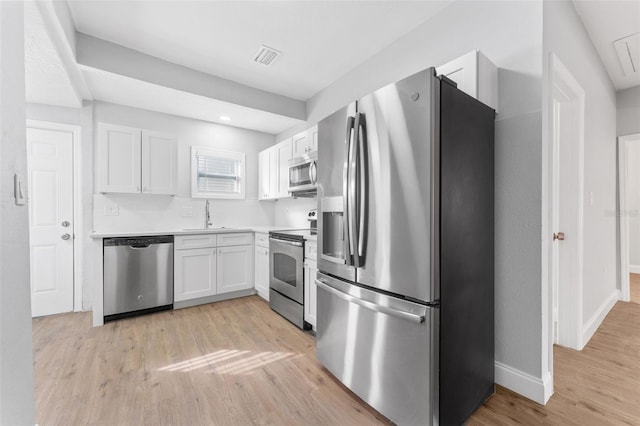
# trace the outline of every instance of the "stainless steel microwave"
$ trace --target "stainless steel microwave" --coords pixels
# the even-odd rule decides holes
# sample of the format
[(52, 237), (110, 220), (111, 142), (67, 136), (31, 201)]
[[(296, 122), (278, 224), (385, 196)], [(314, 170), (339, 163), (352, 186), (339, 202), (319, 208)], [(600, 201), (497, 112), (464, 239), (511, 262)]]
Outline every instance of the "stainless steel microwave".
[(289, 176), (288, 191), (295, 197), (312, 197), (316, 195), (317, 189), (317, 169), (316, 165), (317, 159), (317, 152), (312, 152), (306, 155), (289, 160)]

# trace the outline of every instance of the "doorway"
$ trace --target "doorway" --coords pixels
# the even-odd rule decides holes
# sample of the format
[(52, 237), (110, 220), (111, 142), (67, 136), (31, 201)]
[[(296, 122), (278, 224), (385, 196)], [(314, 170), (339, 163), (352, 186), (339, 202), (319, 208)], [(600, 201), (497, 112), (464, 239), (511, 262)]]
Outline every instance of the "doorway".
[(551, 61), (552, 73), (552, 118), (551, 181), (552, 189), (551, 220), (552, 234), (551, 253), (552, 305), (552, 323), (553, 343), (579, 350), (584, 346), (582, 335), (583, 254), (584, 165), (584, 126), (585, 92), (569, 71), (556, 56), (552, 55)]
[(618, 137), (619, 192), (618, 197), (619, 203), (620, 247), (621, 301), (640, 303), (640, 133)]
[(78, 148), (79, 127), (28, 120), (26, 136), (27, 148), (29, 213), (30, 240), (31, 300), (32, 317), (37, 317), (81, 310), (82, 300), (81, 287), (75, 269), (76, 263), (74, 246), (77, 226), (74, 218), (81, 216), (76, 214), (74, 175), (74, 150)]

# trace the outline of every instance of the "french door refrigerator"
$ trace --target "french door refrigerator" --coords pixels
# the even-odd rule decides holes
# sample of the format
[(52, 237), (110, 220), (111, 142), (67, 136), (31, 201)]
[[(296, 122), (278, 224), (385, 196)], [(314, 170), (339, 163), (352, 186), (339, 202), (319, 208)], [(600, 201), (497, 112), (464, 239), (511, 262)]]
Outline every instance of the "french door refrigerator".
[(494, 110), (456, 88), (452, 81), (436, 75), (432, 67), (381, 89), (333, 113), (318, 124), (318, 195), (317, 358), (333, 375), (366, 402), (396, 424), (462, 424), (494, 390)]

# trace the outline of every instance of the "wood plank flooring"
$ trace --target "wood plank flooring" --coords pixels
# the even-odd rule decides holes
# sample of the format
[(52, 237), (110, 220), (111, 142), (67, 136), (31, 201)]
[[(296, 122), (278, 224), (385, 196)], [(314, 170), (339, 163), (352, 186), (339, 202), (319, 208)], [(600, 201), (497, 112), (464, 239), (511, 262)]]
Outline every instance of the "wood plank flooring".
[[(316, 361), (314, 338), (298, 330), (269, 309), (268, 304), (256, 296), (118, 321), (98, 328), (91, 328), (91, 313), (79, 313), (34, 319), (36, 419), (39, 425), (241, 425), (248, 424), (297, 425), (373, 425), (390, 423), (340, 384)], [(587, 347), (581, 352), (555, 347), (555, 394), (544, 408), (501, 387), (469, 421), (470, 425), (543, 424), (579, 424), (583, 425), (640, 424), (640, 304), (618, 302)]]
[(630, 274), (630, 301), (637, 304), (640, 304), (640, 274)]

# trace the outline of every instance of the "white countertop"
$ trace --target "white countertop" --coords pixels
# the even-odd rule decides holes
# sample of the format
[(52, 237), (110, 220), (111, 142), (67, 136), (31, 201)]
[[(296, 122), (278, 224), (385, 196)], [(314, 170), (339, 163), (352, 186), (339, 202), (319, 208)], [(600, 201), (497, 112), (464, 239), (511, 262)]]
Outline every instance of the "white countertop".
[[(215, 234), (245, 232), (268, 233), (271, 231), (284, 230), (289, 228), (281, 226), (250, 226), (248, 227), (229, 227), (215, 228), (187, 229), (176, 230), (156, 231), (138, 231), (108, 232), (95, 232), (89, 235), (92, 239), (107, 238), (127, 237), (148, 236), (171, 235)], [(318, 240), (316, 235), (304, 238), (313, 241)]]

